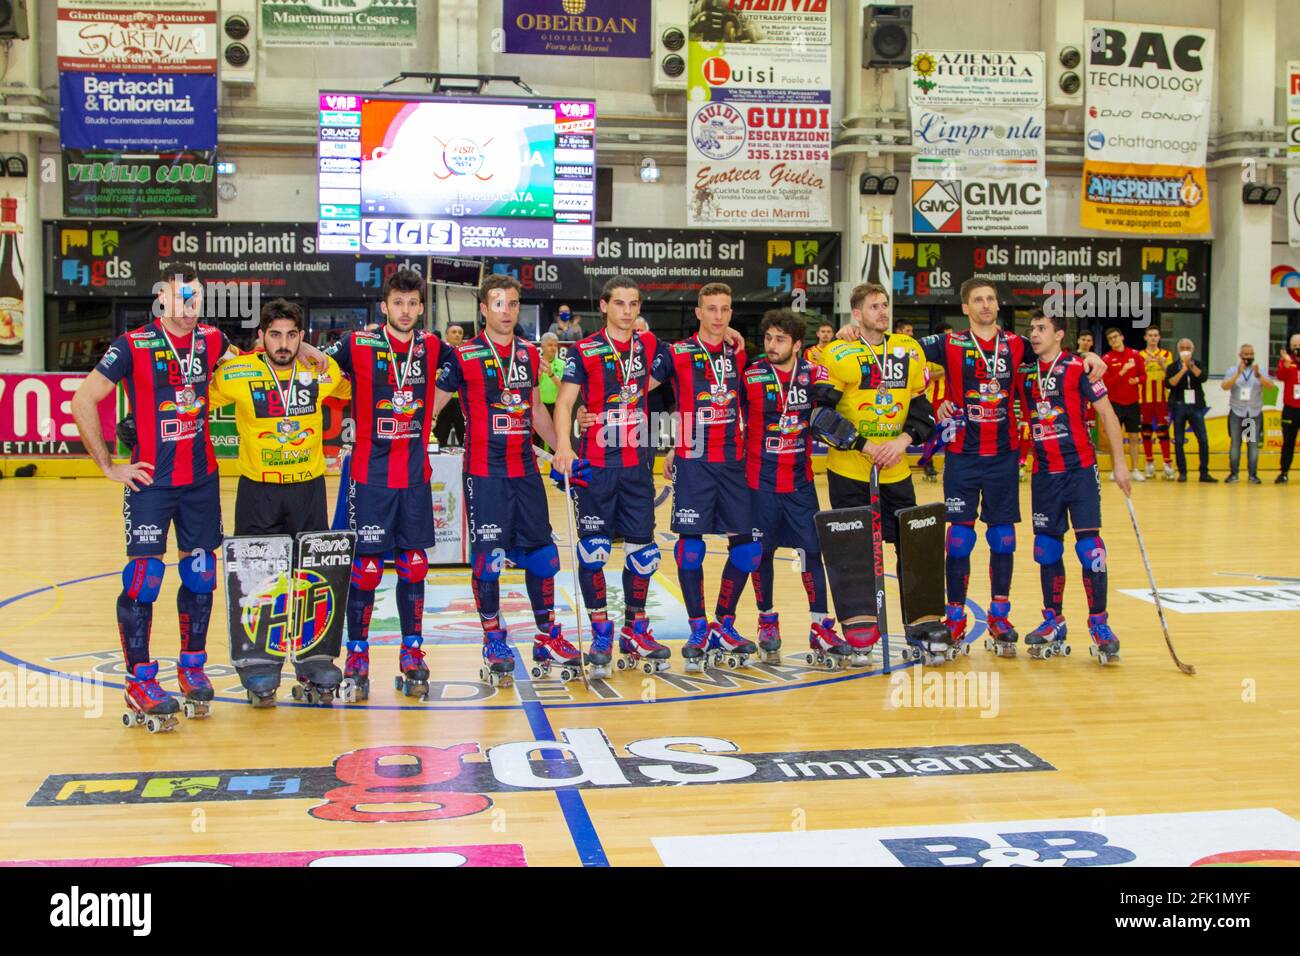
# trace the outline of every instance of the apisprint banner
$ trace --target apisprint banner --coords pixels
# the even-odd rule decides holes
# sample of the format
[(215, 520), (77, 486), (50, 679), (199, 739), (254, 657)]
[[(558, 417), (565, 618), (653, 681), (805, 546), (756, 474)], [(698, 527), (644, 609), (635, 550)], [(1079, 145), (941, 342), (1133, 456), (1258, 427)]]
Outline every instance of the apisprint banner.
[(1046, 211), (1044, 60), (1041, 52), (1015, 51), (922, 51), (913, 58), (909, 95), (914, 153), (911, 165), (912, 231), (916, 233), (961, 234), (1044, 234), (1047, 228)]
[(1214, 71), (1214, 29), (1089, 21), (1086, 79), (1085, 154), (1080, 216), (1083, 227), (1105, 231), (1168, 234), (1205, 234), (1211, 229), (1205, 164)]
[(830, 148), (831, 80), (830, 5), (823, 0), (798, 4), (772, 4), (766, 9), (739, 9), (743, 4), (706, 3), (691, 22), (688, 48), (687, 129), (687, 222), (689, 227), (764, 228), (823, 228), (831, 226)]

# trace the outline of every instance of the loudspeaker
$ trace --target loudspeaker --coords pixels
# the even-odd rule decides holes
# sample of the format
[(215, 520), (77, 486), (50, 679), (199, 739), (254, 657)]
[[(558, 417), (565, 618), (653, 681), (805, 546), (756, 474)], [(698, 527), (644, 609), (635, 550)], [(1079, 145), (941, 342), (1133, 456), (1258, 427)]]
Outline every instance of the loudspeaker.
[(1084, 105), (1083, 87), (1085, 42), (1083, 21), (1084, 17), (1083, 0), (1058, 0), (1058, 2), (1043, 5), (1040, 37), (1046, 63), (1045, 93), (1046, 106), (1056, 108), (1078, 108)]
[(656, 0), (653, 4), (651, 68), (652, 72), (651, 86), (653, 93), (684, 92), (686, 88), (688, 21), (688, 0)]
[(218, 18), (218, 71), (221, 82), (232, 84), (252, 84), (256, 82), (257, 64), (258, 11), (257, 0), (221, 0)]
[(26, 0), (0, 0), (0, 39), (29, 39), (28, 19)]
[(908, 68), (911, 63), (912, 39), (912, 5), (890, 5), (874, 4), (864, 10), (862, 68)]

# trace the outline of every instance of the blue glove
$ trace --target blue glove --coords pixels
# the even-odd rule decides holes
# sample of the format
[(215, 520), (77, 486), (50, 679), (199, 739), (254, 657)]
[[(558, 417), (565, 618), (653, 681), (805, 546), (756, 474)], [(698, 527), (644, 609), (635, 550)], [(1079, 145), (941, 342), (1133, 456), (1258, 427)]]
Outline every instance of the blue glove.
[[(570, 484), (575, 487), (588, 487), (592, 472), (592, 467), (589, 460), (578, 458), (572, 464), (570, 470)], [(549, 475), (561, 491), (565, 488), (565, 475), (553, 467)]]

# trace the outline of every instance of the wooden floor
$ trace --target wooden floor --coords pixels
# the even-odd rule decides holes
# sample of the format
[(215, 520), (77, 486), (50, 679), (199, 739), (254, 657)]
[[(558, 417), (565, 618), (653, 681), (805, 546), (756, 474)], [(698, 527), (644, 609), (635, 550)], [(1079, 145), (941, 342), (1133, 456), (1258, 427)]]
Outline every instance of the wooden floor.
[[(215, 858), (212, 862), (306, 862), (315, 856), (367, 860), (364, 851), (423, 850), (420, 862), (548, 865), (799, 861), (799, 846), (823, 846), (828, 861), (858, 845), (851, 833), (808, 844), (818, 831), (912, 827), (917, 835), (1005, 821), (1113, 820), (1127, 815), (1190, 814), (1175, 844), (1203, 824), (1212, 851), (1218, 811), (1273, 808), (1286, 814), (1251, 847), (1224, 837), (1223, 850), (1295, 850), (1300, 811), (1300, 611), (1226, 610), (1235, 603), (1277, 600), (1279, 586), (1300, 590), (1296, 535), (1300, 487), (1275, 486), (1269, 473), (1264, 486), (1146, 483), (1134, 492), (1160, 588), (1248, 588), (1255, 596), (1223, 597), (1222, 612), (1167, 614), (1179, 654), (1198, 668), (1195, 677), (1178, 673), (1166, 650), (1153, 604), (1119, 591), (1147, 589), (1143, 568), (1119, 492), (1103, 489), (1113, 625), (1123, 641), (1123, 662), (1102, 668), (1088, 654), (1078, 568), (1067, 546), (1072, 656), (1048, 661), (993, 659), (977, 638), (969, 655), (942, 669), (828, 675), (802, 666), (807, 606), (791, 564), (778, 565), (777, 590), (787, 649), (782, 667), (719, 672), (685, 683), (678, 654), (685, 626), (667, 537), (653, 604), (674, 652), (672, 671), (661, 677), (619, 673), (592, 688), (526, 680), (497, 693), (479, 683), (476, 630), (464, 572), (433, 574), (426, 625), (436, 700), (424, 704), (394, 693), (395, 639), (378, 609), (370, 703), (252, 711), (236, 693), (220, 623), (213, 627), (211, 672), (220, 697), (212, 716), (158, 736), (120, 724), (122, 667), (113, 611), (122, 560), (120, 490), (102, 479), (0, 481), (5, 537), (0, 557), (0, 733), (7, 759), (0, 763), (0, 841), (6, 860)], [(1012, 618), (1024, 634), (1038, 621), (1038, 579), (1027, 522), (1021, 526)], [(173, 689), (177, 635), (172, 568), (156, 611), (153, 645)], [(512, 623), (529, 622), (520, 582), (507, 576), (502, 594)], [(989, 601), (983, 540), (975, 552), (971, 602), (980, 609)], [(581, 759), (529, 744), (566, 734)], [(716, 589), (721, 549), (711, 542), (706, 588)], [(756, 616), (747, 593), (740, 628), (752, 635)], [(939, 485), (917, 482), (922, 502), (942, 499)], [(234, 480), (223, 482), (225, 515), (233, 516)], [(561, 498), (551, 497), (553, 527), (565, 528)], [(571, 582), (566, 554), (558, 595), (567, 603)]]

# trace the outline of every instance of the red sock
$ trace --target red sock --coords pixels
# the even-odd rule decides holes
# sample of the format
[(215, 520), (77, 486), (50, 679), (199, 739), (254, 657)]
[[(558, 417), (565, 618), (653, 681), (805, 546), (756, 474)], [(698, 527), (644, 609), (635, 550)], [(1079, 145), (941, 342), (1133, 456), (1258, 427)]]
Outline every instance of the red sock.
[(1151, 432), (1145, 430), (1142, 434), (1142, 441), (1145, 458), (1150, 463), (1153, 458), (1153, 440)]

